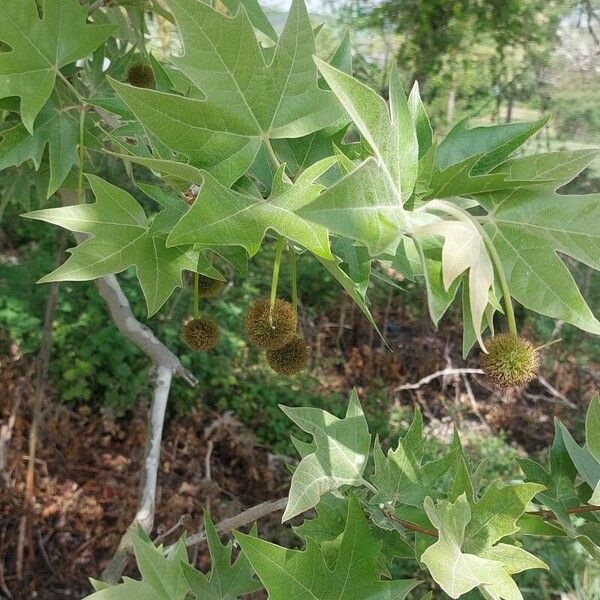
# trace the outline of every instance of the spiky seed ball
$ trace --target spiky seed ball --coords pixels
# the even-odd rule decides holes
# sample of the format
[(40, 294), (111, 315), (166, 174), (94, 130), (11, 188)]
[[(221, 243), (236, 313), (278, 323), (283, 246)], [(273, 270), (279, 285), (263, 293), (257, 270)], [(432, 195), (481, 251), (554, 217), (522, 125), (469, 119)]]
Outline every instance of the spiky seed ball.
[(266, 356), (269, 366), (276, 372), (283, 375), (290, 376), (297, 374), (307, 366), (309, 358), (309, 351), (304, 339), (295, 336), (290, 342), (280, 349), (267, 352)]
[(276, 299), (272, 313), (272, 320), (270, 320), (270, 301), (267, 297), (256, 301), (250, 307), (245, 316), (245, 327), (248, 340), (262, 350), (269, 351), (280, 349), (293, 339), (297, 326), (297, 315), (291, 303), (280, 299)]
[(153, 88), (155, 85), (155, 78), (153, 68), (148, 64), (139, 62), (130, 65), (127, 71), (126, 81), (133, 86), (141, 88)]
[(483, 355), (481, 362), (484, 372), (491, 381), (500, 387), (506, 388), (513, 387), (521, 387), (533, 379), (537, 373), (539, 362), (538, 352), (527, 339), (508, 333), (504, 333), (496, 336), (486, 344), (488, 353)]
[(213, 319), (205, 318), (199, 318), (191, 320), (184, 325), (183, 334), (183, 338), (185, 342), (192, 350), (199, 351), (208, 351), (215, 347), (219, 339), (220, 333), (219, 327)]
[(225, 282), (220, 280), (209, 277), (208, 276), (200, 275), (199, 278), (199, 297), (204, 298), (212, 298), (216, 297), (221, 293), (225, 286)]

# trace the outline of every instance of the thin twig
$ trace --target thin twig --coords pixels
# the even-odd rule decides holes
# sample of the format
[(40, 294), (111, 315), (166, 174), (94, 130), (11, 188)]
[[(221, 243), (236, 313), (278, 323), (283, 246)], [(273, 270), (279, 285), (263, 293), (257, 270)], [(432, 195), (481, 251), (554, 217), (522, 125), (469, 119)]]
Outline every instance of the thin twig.
[[(584, 514), (593, 512), (600, 511), (600, 506), (592, 505), (587, 505), (581, 506), (567, 508), (566, 511), (569, 514)], [(535, 511), (528, 511), (526, 514), (541, 516), (544, 519), (555, 519), (556, 517), (554, 512), (549, 510), (537, 510)]]
[(158, 546), (160, 544), (167, 538), (174, 533), (183, 528), (190, 522), (191, 518), (191, 514), (183, 514), (173, 526), (163, 533), (157, 536), (153, 541), (154, 545)]
[(205, 470), (204, 481), (212, 481), (211, 468), (211, 459), (214, 446), (214, 443), (212, 439), (209, 439), (207, 443), (207, 449), (205, 455)]
[(472, 390), (472, 387), (466, 375), (463, 373), (461, 376), (470, 401), (472, 411), (478, 418), (482, 424), (488, 431), (488, 432), (493, 433), (492, 428), (486, 420), (479, 409), (477, 401)]
[(586, 0), (584, 3), (587, 15), (587, 28), (590, 35), (594, 41), (596, 46), (600, 46), (600, 40), (595, 31), (593, 27), (592, 21), (594, 17), (598, 20), (600, 20), (597, 15), (592, 5), (591, 0)]
[(578, 406), (569, 400), (559, 391), (553, 386), (542, 376), (538, 375), (537, 379), (540, 384), (555, 398), (561, 401), (565, 405), (574, 410)]
[(39, 528), (36, 532), (37, 544), (44, 562), (54, 577), (60, 581), (64, 580), (62, 574), (58, 573), (52, 564), (44, 546), (44, 542)]
[(384, 508), (383, 511), (385, 516), (405, 529), (409, 531), (417, 532), (435, 538), (439, 537), (438, 530), (426, 528), (414, 523), (405, 520), (398, 517), (390, 510)]
[(9, 447), (16, 421), (16, 418), (21, 404), (22, 398), (21, 394), (18, 394), (6, 424), (2, 424), (0, 427), (0, 473), (2, 477), (2, 481), (0, 481), (0, 487), (8, 487), (9, 485), (10, 477), (6, 469), (8, 463)]
[(4, 576), (4, 570), (3, 561), (0, 560), (0, 589), (5, 595), (8, 600), (12, 600), (13, 597), (11, 593), (6, 584), (6, 582)]
[(97, 534), (89, 538), (79, 546), (71, 553), (71, 558), (80, 557), (82, 552), (92, 544), (103, 538), (116, 533), (120, 533), (121, 530), (118, 528), (112, 528), (100, 532)]
[[(284, 497), (274, 501), (268, 501), (252, 507), (242, 512), (235, 516), (222, 520), (215, 526), (218, 532), (224, 534), (236, 529), (252, 523), (274, 512), (284, 510), (287, 504), (288, 498)], [(193, 535), (186, 539), (186, 546), (190, 547), (198, 544), (206, 539), (206, 534), (203, 530)]]
[(216, 418), (210, 424), (204, 428), (203, 435), (203, 440), (208, 440), (214, 433), (218, 429), (224, 426), (229, 425), (234, 425), (238, 423), (234, 417), (232, 411), (225, 411), (224, 413)]
[(393, 390), (396, 392), (406, 390), (418, 389), (434, 380), (434, 379), (450, 375), (478, 374), (482, 374), (485, 372), (481, 369), (471, 368), (449, 368), (437, 371), (423, 378), (417, 382), (400, 385)]

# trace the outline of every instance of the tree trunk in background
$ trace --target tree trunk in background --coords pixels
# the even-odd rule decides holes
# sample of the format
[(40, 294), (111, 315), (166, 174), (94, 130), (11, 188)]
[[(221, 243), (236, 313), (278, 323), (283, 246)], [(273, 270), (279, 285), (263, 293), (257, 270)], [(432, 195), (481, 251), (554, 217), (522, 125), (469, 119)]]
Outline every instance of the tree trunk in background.
[(494, 115), (493, 113), (492, 118), (492, 122), (497, 123), (500, 121), (500, 114), (502, 101), (502, 97), (500, 93), (497, 93), (496, 98)]
[(453, 123), (455, 110), (456, 99), (457, 87), (454, 83), (448, 92), (446, 112), (446, 121), (449, 126)]
[[(30, 564), (34, 563), (35, 553), (33, 539), (33, 528), (35, 493), (35, 469), (38, 435), (44, 399), (47, 387), (48, 371), (53, 345), (53, 324), (56, 312), (60, 282), (56, 281), (51, 283), (46, 305), (42, 337), (37, 360), (35, 390), (32, 405), (32, 416), (29, 434), (28, 453), (28, 462), (26, 475), (25, 496), (25, 510), (19, 525), (19, 534), (16, 552), (16, 575), (18, 581), (22, 581), (24, 550), (26, 544), (28, 548)], [(66, 231), (59, 233), (56, 267), (59, 267), (64, 261), (67, 239)]]
[(513, 106), (514, 100), (512, 95), (510, 95), (507, 99), (506, 117), (505, 119), (506, 123), (510, 123), (512, 120), (512, 116)]

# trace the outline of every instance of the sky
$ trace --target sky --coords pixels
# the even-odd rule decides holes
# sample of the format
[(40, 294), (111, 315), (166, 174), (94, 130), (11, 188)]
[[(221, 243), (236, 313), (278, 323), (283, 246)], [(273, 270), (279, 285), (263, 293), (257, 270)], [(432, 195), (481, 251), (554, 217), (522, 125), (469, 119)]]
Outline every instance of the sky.
[[(260, 3), (262, 7), (271, 8), (282, 11), (288, 11), (292, 0), (261, 0)], [(328, 10), (322, 1), (318, 0), (306, 0), (306, 4), (310, 13), (326, 13)]]

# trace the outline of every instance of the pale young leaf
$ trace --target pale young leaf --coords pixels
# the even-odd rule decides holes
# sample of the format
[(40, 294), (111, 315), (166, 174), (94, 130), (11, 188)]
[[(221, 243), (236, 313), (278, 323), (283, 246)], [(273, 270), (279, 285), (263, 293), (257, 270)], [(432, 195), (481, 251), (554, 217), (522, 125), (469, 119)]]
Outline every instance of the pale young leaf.
[(468, 271), (469, 295), (469, 302), (474, 332), (481, 347), (485, 348), (481, 334), (481, 326), (484, 315), (494, 283), (494, 269), (483, 239), (480, 233), (473, 223), (459, 221), (442, 220), (415, 228), (413, 232), (444, 237), (444, 243), (442, 254), (442, 273), (445, 290), (449, 290), (451, 285), (464, 273)]
[(426, 565), (434, 579), (451, 598), (458, 598), (477, 587), (485, 597), (495, 600), (522, 600), (523, 597), (511, 575), (531, 568), (547, 568), (544, 563), (529, 553), (517, 547), (503, 543), (494, 545), (492, 541), (476, 551), (465, 548), (468, 532), (467, 528), (473, 526), (471, 506), (465, 494), (461, 494), (453, 504), (445, 499), (435, 504), (431, 498), (426, 498), (424, 506), (431, 523), (439, 532), (438, 540), (426, 549), (421, 556), (421, 562)]
[(351, 394), (345, 417), (341, 419), (322, 409), (310, 408), (281, 407), (287, 416), (302, 429), (313, 436), (316, 449), (301, 460), (293, 475), (286, 509), (283, 516), (283, 522), (316, 506), (321, 496), (344, 485), (360, 485), (369, 453), (371, 438), (365, 417), (355, 389)]

